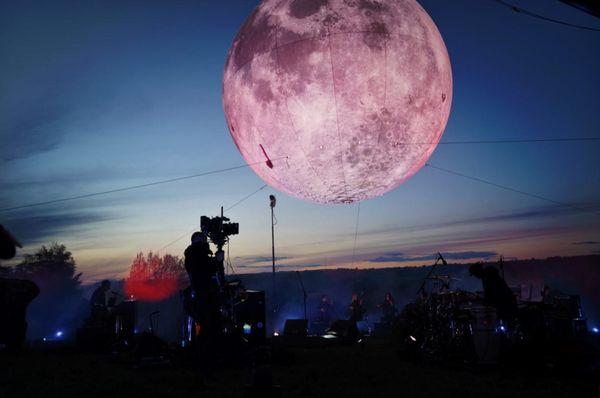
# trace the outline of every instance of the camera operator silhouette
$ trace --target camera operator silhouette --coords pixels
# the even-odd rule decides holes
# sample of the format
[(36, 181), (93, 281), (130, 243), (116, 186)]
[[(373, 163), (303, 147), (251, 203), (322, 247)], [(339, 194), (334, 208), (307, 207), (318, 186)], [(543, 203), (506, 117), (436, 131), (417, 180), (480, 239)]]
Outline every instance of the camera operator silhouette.
[(184, 252), (185, 259), (184, 264), (190, 280), (192, 292), (192, 299), (187, 309), (191, 317), (196, 321), (197, 327), (196, 345), (203, 370), (208, 371), (214, 358), (214, 347), (219, 331), (219, 291), (217, 277), (217, 263), (210, 249), (207, 237), (203, 232), (194, 232), (191, 237), (191, 243)]
[(205, 296), (209, 293), (216, 270), (211, 251), (205, 234), (201, 232), (194, 232), (191, 237), (191, 243), (186, 249), (184, 253), (185, 259), (185, 269), (188, 274), (192, 288), (196, 297)]

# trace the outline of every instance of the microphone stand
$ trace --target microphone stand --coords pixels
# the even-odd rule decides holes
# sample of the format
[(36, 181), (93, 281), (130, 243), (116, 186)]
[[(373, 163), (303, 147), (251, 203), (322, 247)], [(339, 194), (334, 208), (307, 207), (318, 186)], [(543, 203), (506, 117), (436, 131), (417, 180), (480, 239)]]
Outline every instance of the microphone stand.
[(442, 254), (438, 252), (437, 257), (434, 264), (430, 270), (420, 286), (419, 290), (417, 291), (417, 295), (418, 295), (424, 290), (426, 281), (428, 280), (438, 265), (440, 261), (441, 261), (443, 265), (447, 265), (447, 261), (443, 258)]
[(154, 329), (153, 316), (158, 314), (161, 312), (159, 311), (154, 311), (149, 315), (150, 331), (153, 335), (155, 330)]

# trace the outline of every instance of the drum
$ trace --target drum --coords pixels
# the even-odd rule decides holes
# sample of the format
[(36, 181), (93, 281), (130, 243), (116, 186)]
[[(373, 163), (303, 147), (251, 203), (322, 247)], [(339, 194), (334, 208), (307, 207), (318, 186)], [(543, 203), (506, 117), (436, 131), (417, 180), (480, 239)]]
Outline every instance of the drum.
[(481, 364), (492, 364), (497, 362), (499, 358), (502, 334), (499, 330), (499, 322), (495, 308), (482, 305), (476, 305), (465, 308), (471, 315), (470, 323), (473, 346), (477, 362)]

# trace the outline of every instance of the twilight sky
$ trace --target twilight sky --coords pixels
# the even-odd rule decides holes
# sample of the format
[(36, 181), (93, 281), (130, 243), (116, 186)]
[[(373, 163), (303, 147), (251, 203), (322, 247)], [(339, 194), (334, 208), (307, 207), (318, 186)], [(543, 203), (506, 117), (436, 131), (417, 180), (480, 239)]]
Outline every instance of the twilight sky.
[[(221, 80), (226, 54), (237, 31), (258, 0), (230, 0), (226, 2), (166, 1), (33, 1), (3, 2), (0, 6), (0, 208), (134, 185), (245, 164), (227, 130), (221, 103)], [(470, 261), (506, 257), (542, 257), (600, 252), (600, 213), (584, 213), (425, 167), (399, 188), (379, 198), (361, 203), (356, 255), (352, 262), (357, 205), (318, 205), (295, 199), (267, 188), (231, 210), (228, 215), (240, 224), (241, 234), (232, 238), (231, 257), (237, 272), (262, 271), (269, 266), (270, 242), (269, 193), (278, 195), (276, 237), (281, 270), (326, 267), (376, 267), (430, 263), (433, 252), (447, 253), (448, 259)], [(450, 54), (454, 86), (452, 110), (442, 141), (598, 136), (600, 128), (600, 34), (553, 24), (514, 13), (490, 0), (424, 0), (420, 2), (437, 24)], [(224, 173), (147, 188), (46, 206), (0, 213), (0, 220), (25, 244), (24, 253), (51, 241), (63, 242), (73, 253), (86, 281), (123, 276), (137, 251), (156, 251), (192, 229), (202, 215), (216, 215), (221, 205), (228, 207), (264, 184), (248, 167)], [(439, 145), (429, 161), (434, 165), (556, 200), (600, 211), (599, 142), (478, 145)], [(598, 26), (598, 20), (556, 1), (514, 1), (546, 15), (590, 26)], [(179, 256), (188, 242), (188, 235), (165, 250)]]

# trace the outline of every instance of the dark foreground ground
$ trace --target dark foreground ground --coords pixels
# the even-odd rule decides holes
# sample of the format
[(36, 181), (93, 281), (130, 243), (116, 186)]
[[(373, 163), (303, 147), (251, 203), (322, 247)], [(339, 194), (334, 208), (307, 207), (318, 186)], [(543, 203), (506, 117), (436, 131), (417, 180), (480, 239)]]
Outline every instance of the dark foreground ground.
[[(598, 383), (594, 379), (543, 372), (536, 372), (489, 370), (442, 369), (434, 366), (417, 365), (400, 361), (392, 349), (387, 345), (370, 342), (364, 346), (300, 349), (286, 349), (283, 363), (274, 368), (274, 380), (282, 387), (283, 397), (369, 397), (544, 397), (600, 397)], [(204, 385), (200, 380), (197, 371), (182, 368), (137, 370), (122, 364), (115, 364), (109, 356), (59, 353), (30, 352), (20, 356), (0, 354), (0, 397), (120, 397), (242, 397), (245, 384), (251, 381), (251, 370), (242, 366), (237, 369), (226, 369), (218, 372)]]

